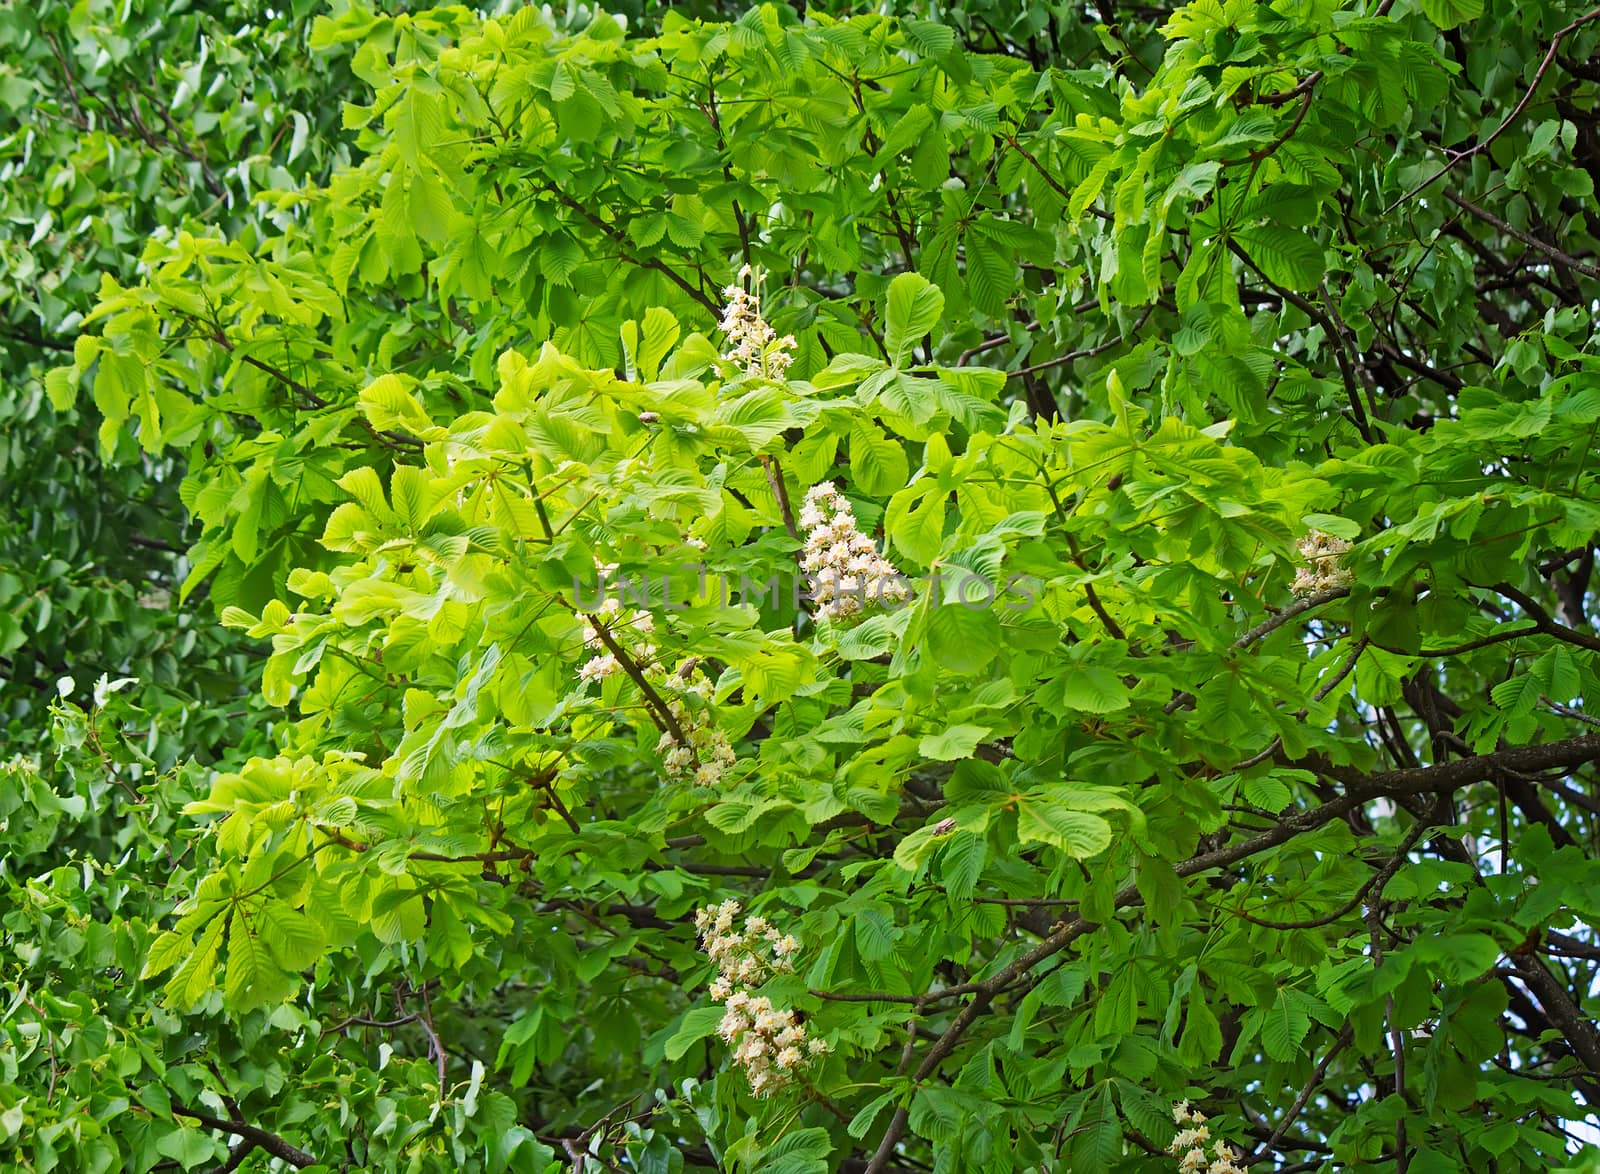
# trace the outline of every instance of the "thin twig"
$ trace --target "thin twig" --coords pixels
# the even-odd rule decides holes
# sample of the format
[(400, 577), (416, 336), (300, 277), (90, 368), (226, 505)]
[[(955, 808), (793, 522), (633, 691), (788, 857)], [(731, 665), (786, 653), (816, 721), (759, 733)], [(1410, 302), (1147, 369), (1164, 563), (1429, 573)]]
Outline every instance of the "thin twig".
[(1321, 1057), (1312, 1074), (1272, 1134), (1244, 1165), (1248, 1166), (1266, 1159), (1302, 1110), (1321, 1081), (1331, 1062), (1353, 1039), (1353, 1028), (1347, 1023), (1327, 1052)]
[(1149, 319), (1155, 308), (1155, 303), (1146, 307), (1139, 319), (1125, 335), (1120, 335), (1096, 346), (1074, 351), (1034, 365), (1007, 372), (1008, 380), (1071, 363), (1081, 359), (1095, 357), (1125, 342), (1140, 330)]
[(1430, 177), (1414, 186), (1384, 210), (1385, 217), (1397, 207), (1443, 176), (1459, 163), (1483, 152), (1522, 115), (1536, 92), (1564, 40), (1584, 25), (1600, 18), (1600, 6), (1580, 16), (1556, 33), (1549, 46), (1521, 100), (1492, 133), (1467, 150), (1458, 152), (1450, 151), (1446, 164)]
[(1446, 188), (1443, 193), (1447, 199), (1469, 213), (1510, 237), (1548, 256), (1559, 263), (1589, 277), (1600, 278), (1600, 268), (1581, 260), (1513, 225), (1467, 199), (1454, 189)]

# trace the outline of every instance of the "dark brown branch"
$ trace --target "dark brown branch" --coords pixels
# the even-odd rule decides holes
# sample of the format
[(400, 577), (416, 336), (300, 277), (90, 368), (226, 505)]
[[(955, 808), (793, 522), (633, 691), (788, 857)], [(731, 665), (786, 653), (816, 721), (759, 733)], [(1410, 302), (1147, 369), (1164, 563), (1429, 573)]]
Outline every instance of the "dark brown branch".
[(799, 534), (779, 459), (776, 455), (763, 455), (759, 458), (781, 513), (786, 530), (791, 538), (799, 540)]
[(1286, 104), (1297, 98), (1308, 96), (1324, 76), (1323, 71), (1319, 70), (1311, 74), (1290, 90), (1259, 96), (1253, 99), (1254, 104), (1277, 106)]
[(285, 1161), (299, 1170), (318, 1164), (318, 1158), (276, 1135), (249, 1123), (237, 1120), (224, 1120), (174, 1102), (172, 1109), (173, 1114), (193, 1120), (206, 1128), (229, 1133), (251, 1143), (257, 1148)]
[(1558, 622), (1543, 607), (1522, 591), (1506, 583), (1499, 583), (1491, 589), (1516, 603), (1536, 625), (1532, 630), (1591, 651), (1600, 651), (1600, 638), (1571, 628)]
[(1593, 1075), (1600, 1076), (1600, 1034), (1591, 1018), (1575, 1005), (1564, 986), (1536, 956), (1513, 953), (1510, 957), (1511, 964), (1551, 1021), (1564, 1033), (1564, 1039), (1578, 1059)]
[(1354, 911), (1371, 892), (1376, 899), (1396, 873), (1421, 835), (1425, 825), (1419, 821), (1414, 826), (1400, 846), (1383, 867), (1363, 884), (1351, 898), (1330, 914), (1307, 920), (1280, 922), (1257, 918), (1238, 909), (1224, 909), (1250, 923), (1265, 928), (1283, 931), (1318, 928), (1333, 923)]
[[(1234, 641), (1231, 647), (1236, 650), (1247, 648), (1297, 617), (1326, 603), (1347, 596), (1350, 589), (1343, 587), (1326, 590), (1301, 598), (1249, 630)], [(1164, 713), (1169, 715), (1195, 700), (1192, 692), (1184, 691), (1175, 695), (1164, 707)]]
[(1346, 353), (1347, 332), (1338, 328), (1332, 320), (1313, 303), (1298, 293), (1274, 283), (1236, 241), (1229, 239), (1228, 246), (1256, 275), (1285, 301), (1299, 309), (1314, 323), (1322, 327), (1324, 335), (1328, 340), (1341, 373), (1352, 415), (1352, 422), (1364, 441), (1372, 443), (1374, 436), (1366, 411), (1361, 402), (1357, 378), (1351, 357)]
[(74, 351), (74, 343), (47, 337), (30, 330), (24, 326), (12, 324), (0, 325), (0, 335), (43, 349), (69, 353)]
[(1589, 277), (1600, 278), (1600, 268), (1581, 260), (1513, 225), (1467, 199), (1453, 189), (1446, 188), (1443, 193), (1448, 200), (1508, 236), (1546, 255), (1556, 262)]
[(1406, 768), (1370, 775), (1362, 775), (1340, 767), (1309, 760), (1301, 764), (1346, 784), (1355, 793), (1370, 798), (1385, 796), (1391, 797), (1452, 791), (1471, 784), (1491, 780), (1504, 771), (1526, 773), (1558, 769), (1569, 769), (1600, 759), (1600, 733), (1583, 735), (1555, 742), (1506, 748), (1490, 753), (1427, 766)]
[(598, 638), (644, 695), (659, 726), (681, 746), (687, 746), (688, 742), (680, 725), (670, 708), (646, 677), (638, 664), (614, 638), (598, 616), (586, 615)]
[(1234, 166), (1258, 163), (1274, 154), (1292, 138), (1301, 126), (1312, 104), (1315, 80), (1321, 77), (1320, 73), (1307, 80), (1313, 84), (1309, 86), (1304, 83), (1295, 89), (1304, 89), (1299, 109), (1286, 129), (1269, 144), (1251, 151), (1242, 157), (1222, 160), (1223, 166)]

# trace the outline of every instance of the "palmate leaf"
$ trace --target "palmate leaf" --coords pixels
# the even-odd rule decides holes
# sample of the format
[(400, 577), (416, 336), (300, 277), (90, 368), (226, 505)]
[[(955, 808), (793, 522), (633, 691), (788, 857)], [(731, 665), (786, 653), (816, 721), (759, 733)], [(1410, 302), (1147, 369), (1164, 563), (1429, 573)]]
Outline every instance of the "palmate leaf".
[(1012, 247), (982, 223), (974, 225), (965, 235), (967, 289), (973, 304), (987, 315), (1000, 316), (1015, 287), (1016, 267)]
[(244, 1010), (276, 1001), (286, 989), (285, 975), (275, 964), (251, 923), (251, 917), (242, 905), (235, 905), (230, 918), (227, 939), (227, 958), (224, 989), (225, 997), (231, 1006)]
[(414, 884), (408, 882), (380, 892), (372, 901), (370, 926), (372, 932), (380, 941), (391, 945), (414, 941), (421, 937), (426, 921), (425, 907), (422, 898), (416, 893)]
[(434, 425), (419, 399), (410, 388), (410, 380), (395, 373), (387, 373), (377, 378), (359, 393), (358, 400), (367, 418), (376, 430), (399, 430), (419, 437), (427, 437), (431, 431), (435, 437), (442, 435), (442, 431), (434, 431)]
[(227, 921), (226, 915), (218, 914), (211, 919), (197, 937), (193, 950), (167, 983), (165, 993), (167, 1000), (175, 1006), (186, 1008), (197, 1002), (206, 991), (215, 987), (217, 978), (216, 966)]
[(964, 675), (979, 672), (997, 655), (1000, 625), (993, 611), (986, 607), (971, 607), (958, 603), (947, 603), (933, 608), (927, 624), (927, 642), (929, 650), (939, 665), (948, 672)]
[(885, 528), (890, 544), (918, 564), (929, 567), (941, 550), (946, 516), (946, 495), (934, 482), (924, 481), (899, 492), (891, 498), (885, 517)]
[(192, 940), (189, 935), (171, 931), (164, 931), (156, 937), (146, 954), (146, 959), (140, 974), (140, 979), (148, 979), (156, 976), (176, 965), (189, 955)]
[(413, 168), (418, 167), (430, 154), (434, 143), (442, 136), (445, 119), (445, 109), (436, 84), (429, 79), (418, 78), (409, 85), (391, 113), (391, 128), (402, 159)]
[(991, 733), (990, 728), (967, 724), (956, 724), (939, 733), (924, 736), (919, 743), (919, 751), (923, 756), (940, 761), (952, 761), (970, 756), (979, 743)]
[[(896, 372), (882, 382), (874, 397), (888, 413), (917, 425), (925, 423), (934, 415), (946, 389), (939, 381), (914, 377), (903, 372)], [(907, 431), (903, 424), (895, 425), (897, 431)], [(863, 384), (864, 393), (867, 385)]]
[(938, 859), (939, 875), (946, 893), (953, 901), (964, 901), (972, 895), (983, 872), (988, 856), (987, 844), (983, 835), (970, 831), (962, 830), (954, 833), (939, 852)]
[(760, 1155), (760, 1169), (776, 1174), (825, 1174), (830, 1167), (826, 1159), (833, 1149), (827, 1131), (817, 1126), (788, 1132), (775, 1144), (763, 1150)]
[(892, 955), (895, 949), (896, 933), (892, 923), (881, 911), (870, 909), (857, 914), (854, 920), (857, 949), (865, 961), (880, 961)]
[(156, 1144), (156, 1150), (163, 1156), (169, 1158), (184, 1170), (189, 1170), (214, 1161), (225, 1151), (222, 1143), (203, 1128), (182, 1123), (162, 1134)]
[(863, 1137), (871, 1130), (873, 1123), (897, 1096), (895, 1092), (891, 1091), (871, 1100), (859, 1110), (847, 1125), (847, 1133), (852, 1137), (858, 1139)]
[(64, 412), (72, 406), (77, 397), (79, 381), (77, 373), (72, 366), (53, 368), (47, 372), (45, 378), (46, 390), (52, 405), (57, 412)]
[(1110, 1169), (1122, 1154), (1123, 1146), (1122, 1132), (1110, 1085), (1103, 1085), (1093, 1095), (1082, 1118), (1073, 1129), (1072, 1156), (1073, 1167), (1079, 1169)]
[(646, 313), (641, 323), (631, 321), (624, 324), (622, 332), (624, 347), (630, 370), (630, 378), (637, 377), (649, 382), (658, 379), (663, 361), (681, 336), (681, 329), (675, 317), (668, 311), (659, 307), (651, 307)]

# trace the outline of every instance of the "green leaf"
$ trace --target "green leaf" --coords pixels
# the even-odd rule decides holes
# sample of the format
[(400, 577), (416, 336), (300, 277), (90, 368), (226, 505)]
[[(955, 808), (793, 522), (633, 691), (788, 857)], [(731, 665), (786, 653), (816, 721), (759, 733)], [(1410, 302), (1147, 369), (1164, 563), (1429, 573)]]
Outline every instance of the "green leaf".
[(1025, 842), (1036, 841), (1051, 844), (1076, 859), (1087, 859), (1104, 851), (1112, 842), (1112, 826), (1100, 816), (1076, 810), (1062, 803), (1029, 795), (1018, 799), (1018, 838)]
[(391, 945), (415, 941), (421, 938), (425, 927), (426, 916), (423, 900), (409, 887), (398, 887), (381, 893), (373, 903), (370, 927), (379, 940)]
[(430, 156), (434, 143), (442, 136), (444, 120), (443, 104), (434, 87), (424, 80), (418, 80), (405, 88), (403, 95), (394, 108), (391, 117), (391, 123), (401, 159), (414, 170)]
[(887, 296), (885, 342), (893, 364), (898, 367), (905, 366), (917, 341), (937, 325), (943, 313), (945, 299), (941, 289), (917, 273), (900, 273), (890, 283)]
[(927, 644), (936, 664), (945, 671), (962, 675), (977, 673), (994, 659), (1000, 642), (1000, 624), (993, 611), (952, 603), (933, 608), (927, 623)]
[(677, 1029), (667, 1040), (664, 1053), (667, 1060), (675, 1061), (683, 1057), (695, 1043), (715, 1033), (725, 1014), (722, 1008), (713, 1006), (693, 1008), (684, 1014)]
[(1450, 30), (1463, 23), (1475, 20), (1482, 16), (1484, 9), (1484, 0), (1419, 0), (1419, 4), (1426, 16), (1441, 29)]
[(892, 1090), (873, 1099), (864, 1106), (853, 1116), (846, 1129), (848, 1135), (859, 1140), (870, 1131), (874, 1122), (885, 1108), (896, 1099), (899, 1094)]
[(953, 833), (938, 854), (939, 874), (948, 897), (962, 902), (972, 895), (987, 863), (988, 851), (985, 836), (972, 831), (962, 830)]
[(919, 751), (924, 757), (938, 761), (952, 761), (970, 757), (976, 748), (992, 732), (986, 727), (958, 723), (937, 734), (925, 735), (919, 743)]
[(857, 948), (864, 960), (871, 962), (880, 961), (891, 956), (895, 949), (896, 933), (892, 922), (879, 910), (869, 909), (856, 914), (854, 919)]
[(192, 940), (189, 934), (182, 934), (172, 931), (162, 932), (155, 940), (148, 951), (140, 976), (141, 980), (157, 976), (177, 964), (189, 953)]
[(1236, 241), (1267, 278), (1275, 284), (1293, 290), (1313, 290), (1327, 274), (1322, 249), (1308, 234), (1273, 225), (1262, 225), (1239, 229), (1235, 235)]
[(789, 1132), (761, 1153), (759, 1168), (766, 1174), (826, 1174), (828, 1168), (827, 1157), (832, 1151), (832, 1144), (825, 1130), (817, 1126)]
[(324, 947), (323, 935), (314, 920), (305, 914), (276, 903), (268, 903), (259, 914), (259, 931), (269, 950), (283, 968), (290, 971), (300, 971), (312, 966), (322, 955)]
[(1267, 1054), (1277, 1061), (1289, 1061), (1297, 1056), (1309, 1030), (1310, 1021), (1305, 1011), (1286, 989), (1280, 987), (1273, 1002), (1262, 1019), (1261, 1038)]
[(974, 305), (990, 316), (1000, 317), (1016, 286), (1016, 266), (1012, 248), (981, 225), (975, 225), (965, 236), (967, 266), (966, 271), (968, 291)]
[(1502, 948), (1494, 938), (1484, 933), (1470, 932), (1456, 932), (1420, 938), (1412, 945), (1412, 953), (1419, 959), (1437, 965), (1439, 972), (1448, 980), (1454, 982), (1469, 982), (1492, 968), (1503, 954)]
[(853, 479), (863, 492), (872, 496), (886, 496), (904, 487), (910, 474), (908, 461), (903, 447), (887, 437), (877, 426), (865, 421), (857, 421), (850, 434), (849, 446)]
[(225, 986), (225, 996), (231, 1005), (242, 1008), (258, 1005), (264, 966), (270, 966), (259, 941), (252, 931), (242, 906), (235, 906), (231, 915), (228, 937), (228, 955)]
[(377, 430), (396, 430), (420, 437), (427, 435), (434, 427), (420, 401), (407, 387), (408, 380), (397, 374), (389, 373), (380, 376), (359, 393), (358, 400), (367, 419)]
[(1096, 714), (1108, 714), (1127, 708), (1130, 703), (1129, 688), (1116, 674), (1107, 669), (1091, 666), (1071, 670), (1060, 679), (1063, 703), (1070, 709)]
[(897, 638), (894, 617), (884, 614), (871, 615), (840, 637), (836, 650), (839, 656), (846, 660), (867, 660), (874, 659), (890, 651), (895, 645)]
[(1337, 538), (1353, 541), (1360, 537), (1361, 529), (1360, 524), (1348, 519), (1327, 513), (1310, 513), (1302, 516), (1301, 520), (1309, 529), (1321, 531)]
[(220, 914), (211, 918), (199, 935), (193, 950), (167, 983), (165, 993), (169, 1002), (181, 1008), (192, 1007), (205, 992), (216, 985), (216, 964), (228, 918)]
[(216, 1159), (222, 1151), (220, 1143), (200, 1128), (185, 1125), (175, 1127), (160, 1136), (156, 1143), (156, 1149), (162, 1155), (175, 1161), (185, 1170), (193, 1169)]
[(48, 371), (45, 376), (45, 384), (47, 393), (55, 410), (63, 413), (73, 406), (76, 399), (79, 380), (75, 369), (71, 366), (54, 368)]
[(901, 490), (891, 498), (885, 516), (885, 531), (891, 545), (922, 566), (930, 566), (942, 549), (946, 516), (946, 494), (936, 482), (925, 480)]
[(1271, 775), (1251, 775), (1241, 782), (1241, 791), (1248, 802), (1267, 811), (1278, 812), (1288, 805), (1292, 797), (1289, 787), (1281, 780)]

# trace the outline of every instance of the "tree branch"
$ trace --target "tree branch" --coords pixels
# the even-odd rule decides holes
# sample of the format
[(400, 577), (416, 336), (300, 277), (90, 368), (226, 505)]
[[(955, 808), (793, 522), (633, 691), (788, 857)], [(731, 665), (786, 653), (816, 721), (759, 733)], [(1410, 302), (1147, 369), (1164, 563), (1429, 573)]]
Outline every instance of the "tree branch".
[(256, 1147), (287, 1162), (299, 1170), (318, 1164), (316, 1157), (279, 1136), (246, 1122), (235, 1120), (226, 1120), (174, 1103), (172, 1109), (173, 1114), (193, 1120), (206, 1128), (229, 1133), (251, 1143)]

